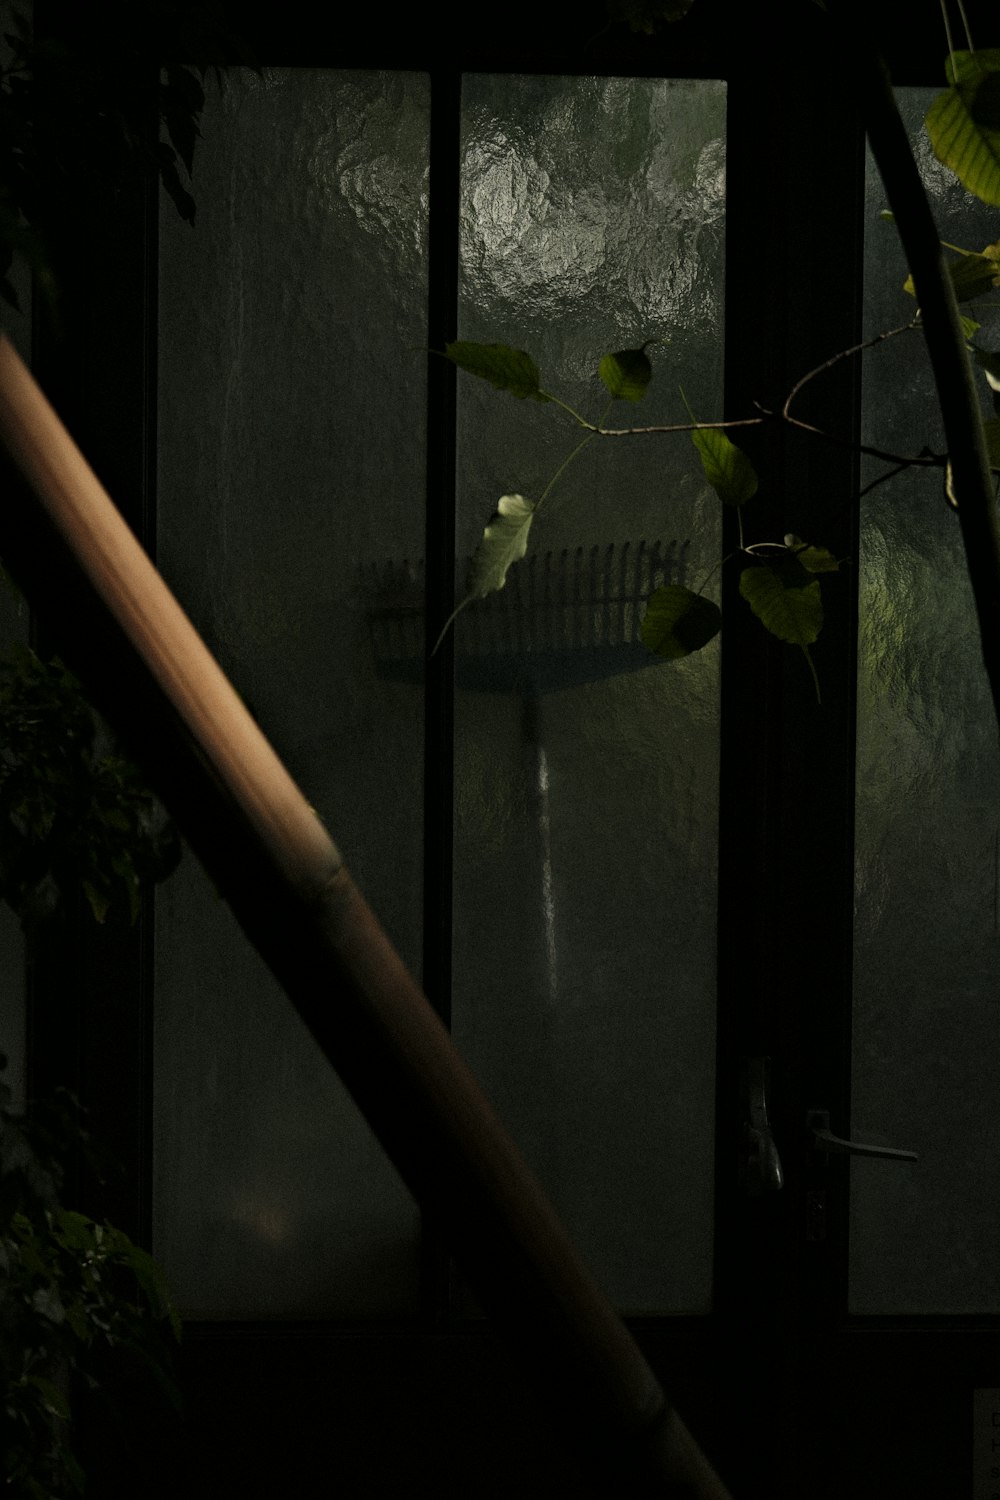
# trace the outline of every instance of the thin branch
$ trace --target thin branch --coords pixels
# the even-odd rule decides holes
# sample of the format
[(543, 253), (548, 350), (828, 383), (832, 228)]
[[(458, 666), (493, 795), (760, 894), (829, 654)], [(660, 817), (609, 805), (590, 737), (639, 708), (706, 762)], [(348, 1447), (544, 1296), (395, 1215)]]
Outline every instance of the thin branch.
[(906, 455), (893, 452), (870, 445), (857, 443), (848, 438), (843, 438), (802, 420), (783, 413), (782, 418), (787, 424), (797, 429), (816, 435), (841, 448), (902, 467), (945, 467), (948, 461), (947, 455), (941, 455), (925, 450), (916, 455)]
[[(602, 437), (638, 436), (664, 434), (691, 433), (701, 430), (725, 430), (737, 428), (758, 427), (772, 421), (782, 421), (795, 428), (808, 432), (840, 447), (899, 466), (944, 467), (948, 457), (924, 451), (918, 455), (899, 454), (870, 445), (858, 444), (850, 439), (843, 438), (787, 414), (788, 401), (780, 413), (761, 406), (758, 417), (712, 422), (700, 422), (619, 429), (596, 428), (594, 435)], [(828, 365), (868, 345), (860, 345), (831, 358)], [(821, 366), (804, 379), (808, 380), (826, 366)], [(901, 330), (893, 330), (879, 337), (890, 337)], [(803, 381), (795, 388), (801, 388)]]
[(957, 5), (959, 13), (965, 33), (967, 49), (971, 52), (975, 50), (967, 14), (962, 0), (957, 0)]
[(786, 420), (790, 420), (790, 408), (795, 398), (808, 383), (843, 360), (875, 347), (881, 343), (920, 326), (918, 313), (908, 323), (880, 333), (869, 339), (841, 351), (831, 357), (804, 375), (791, 390), (782, 409), (782, 415)]
[(900, 463), (885, 471), (859, 490), (856, 498), (859, 501), (880, 485), (910, 467), (909, 463)]
[(595, 428), (596, 435), (603, 437), (614, 437), (692, 432), (707, 429), (720, 430), (762, 425), (767, 420), (773, 417), (774, 413), (762, 409), (762, 415), (758, 417), (710, 422), (692, 422), (669, 425), (657, 425), (619, 429)]
[(946, 0), (939, 0), (940, 9), (953, 73), (954, 75), (954, 55), (955, 51), (953, 38), (947, 8)]

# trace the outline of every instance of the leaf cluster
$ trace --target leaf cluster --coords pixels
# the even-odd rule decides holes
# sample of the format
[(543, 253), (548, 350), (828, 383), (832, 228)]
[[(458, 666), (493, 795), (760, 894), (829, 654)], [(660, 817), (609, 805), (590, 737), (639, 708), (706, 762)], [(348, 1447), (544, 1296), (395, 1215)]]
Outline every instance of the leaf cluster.
[(190, 180), (209, 70), (221, 79), (218, 58), (242, 58), (240, 43), (229, 33), (213, 0), (92, 0), (76, 14), (72, 35), (36, 35), (23, 13), (15, 12), (14, 29), (4, 36), (8, 60), (0, 70), (0, 294), (12, 307), (18, 304), (10, 273), (15, 257), (25, 260), (51, 297), (55, 289), (50, 218), (53, 203), (82, 200), (104, 210), (121, 188), (158, 177), (182, 218), (193, 224), (196, 206), (184, 178)]
[(106, 1399), (113, 1386), (137, 1368), (146, 1371), (176, 1410), (180, 1402), (172, 1374), (172, 1346), (180, 1335), (180, 1325), (159, 1269), (149, 1255), (113, 1225), (99, 1223), (63, 1204), (60, 1156), (84, 1130), (77, 1108), (67, 1095), (52, 1108), (47, 1121), (29, 1124), (9, 1111), (9, 1091), (0, 1084), (0, 1450), (5, 1491), (14, 1500), (56, 1500), (84, 1492), (85, 1476), (74, 1445), (74, 1412), (78, 1398), (88, 1392)]
[[(540, 370), (530, 354), (501, 344), (478, 344), (466, 341), (447, 345), (444, 355), (461, 369), (518, 398), (557, 403), (587, 432), (534, 505), (521, 494), (502, 496), (472, 558), (465, 596), (455, 614), (466, 604), (504, 588), (510, 568), (526, 554), (530, 528), (554, 482), (586, 443), (607, 433), (600, 425), (590, 422), (542, 387)], [(741, 545), (736, 555), (743, 560), (739, 592), (766, 630), (783, 642), (801, 647), (816, 678), (808, 648), (817, 640), (824, 619), (818, 574), (838, 571), (839, 563), (827, 549), (810, 545), (795, 535), (774, 543), (743, 544), (741, 522)], [(640, 634), (648, 649), (666, 660), (677, 661), (705, 647), (722, 629), (722, 612), (704, 593), (705, 584), (696, 591), (678, 583), (658, 587), (648, 600)], [(689, 432), (705, 477), (723, 504), (741, 508), (757, 494), (759, 479), (749, 457), (717, 426), (699, 424), (691, 413)], [(642, 401), (653, 377), (648, 341), (640, 348), (607, 352), (598, 363), (597, 376), (611, 400)]]
[(96, 920), (103, 921), (113, 903), (123, 903), (133, 921), (139, 910), (141, 882), (166, 878), (177, 863), (181, 847), (177, 832), (131, 762), (121, 754), (82, 693), (79, 683), (58, 659), (46, 663), (23, 647), (0, 659), (0, 894), (26, 923), (56, 908), (61, 899), (82, 889)]

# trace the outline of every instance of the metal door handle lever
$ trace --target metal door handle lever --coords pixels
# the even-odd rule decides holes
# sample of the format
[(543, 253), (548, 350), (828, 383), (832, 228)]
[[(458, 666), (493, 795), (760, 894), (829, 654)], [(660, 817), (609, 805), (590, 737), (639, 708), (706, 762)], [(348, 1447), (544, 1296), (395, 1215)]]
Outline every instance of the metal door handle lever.
[(814, 1148), (828, 1153), (845, 1154), (853, 1156), (896, 1160), (915, 1161), (919, 1159), (916, 1152), (855, 1141), (839, 1137), (830, 1130), (830, 1111), (818, 1110), (809, 1110), (806, 1117), (806, 1124), (813, 1137)]
[(784, 1178), (780, 1158), (772, 1133), (767, 1111), (767, 1096), (770, 1079), (770, 1058), (752, 1057), (744, 1063), (742, 1081), (743, 1098), (746, 1112), (744, 1122), (744, 1167), (746, 1190), (751, 1196), (782, 1189)]

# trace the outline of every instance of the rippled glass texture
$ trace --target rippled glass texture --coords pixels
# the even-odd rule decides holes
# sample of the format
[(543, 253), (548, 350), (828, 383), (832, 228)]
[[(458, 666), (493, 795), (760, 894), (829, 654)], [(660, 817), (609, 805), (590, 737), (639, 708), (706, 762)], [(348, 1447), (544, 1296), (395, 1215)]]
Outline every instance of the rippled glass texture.
[[(536, 520), (529, 553), (495, 601), (466, 610), (456, 625), (455, 1036), (540, 1175), (578, 1245), (612, 1296), (627, 1311), (704, 1312), (711, 1302), (719, 643), (680, 663), (663, 664), (636, 642), (641, 601), (657, 581), (703, 582), (720, 555), (719, 509), (686, 436), (592, 442), (565, 472)], [(685, 420), (679, 384), (698, 413), (721, 414), (725, 99), (722, 83), (475, 75), (464, 80), (460, 336), (514, 344), (537, 359), (543, 386), (595, 421), (607, 404), (595, 373), (601, 354), (654, 341), (656, 375), (644, 404), (616, 403), (607, 420), (617, 426)], [(515, 492), (535, 501), (584, 433), (564, 412), (460, 376), (458, 548), (469, 556), (501, 494)]]
[[(919, 1163), (853, 1162), (850, 1307), (857, 1313), (968, 1313), (1000, 1311), (1000, 1119), (995, 1084), (1000, 1069), (1000, 753), (956, 516), (945, 499), (941, 472), (909, 471), (877, 488), (863, 501), (859, 661), (853, 1135), (919, 1152)], [(885, 342), (864, 359), (865, 440), (904, 455), (944, 447), (932, 378), (919, 332)], [(977, 250), (997, 238), (996, 212), (970, 198), (931, 154), (920, 124), (933, 93), (906, 89), (899, 96), (942, 239)], [(870, 164), (865, 279), (867, 333), (896, 327), (914, 316), (914, 300), (901, 290), (907, 271), (895, 228), (878, 217), (886, 201), (874, 164)], [(998, 325), (986, 310), (978, 342), (996, 348)], [(991, 414), (990, 392), (978, 375), (984, 414)]]
[[(406, 961), (420, 967), (422, 716), (420, 681), (393, 680), (377, 672), (372, 610), (389, 561), (410, 566), (422, 555), (424, 518), (425, 360), (412, 351), (426, 346), (426, 243), (429, 95), (423, 76), (268, 69), (262, 77), (234, 71), (206, 111), (196, 162), (197, 228), (190, 229), (165, 205), (161, 223), (159, 561), (168, 581), (327, 825)], [(185, 1312), (198, 1317), (378, 1316), (412, 1309), (417, 1283), (416, 1210), (334, 1073), (190, 856), (158, 899), (155, 1064), (155, 1246)]]

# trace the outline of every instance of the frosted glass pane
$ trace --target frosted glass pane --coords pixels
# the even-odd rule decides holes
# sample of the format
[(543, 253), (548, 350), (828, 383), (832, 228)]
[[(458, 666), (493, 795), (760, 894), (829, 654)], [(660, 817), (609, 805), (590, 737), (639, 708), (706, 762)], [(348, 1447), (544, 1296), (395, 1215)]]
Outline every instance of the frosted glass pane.
[[(875, 489), (863, 503), (859, 658), (853, 1135), (919, 1151), (919, 1164), (856, 1161), (852, 1166), (851, 1308), (858, 1313), (1000, 1312), (1000, 1119), (996, 1107), (996, 1079), (1000, 1065), (997, 982), (1000, 971), (1000, 755), (956, 518), (945, 501), (940, 471), (924, 477), (912, 471)], [(943, 445), (932, 380), (919, 334), (906, 334), (865, 357), (865, 439), (904, 454)], [(942, 238), (976, 249), (996, 239), (996, 212), (974, 204), (930, 153), (919, 124), (933, 93), (908, 89), (900, 95)], [(902, 324), (913, 315), (914, 301), (900, 290), (907, 271), (895, 230), (877, 216), (886, 203), (876, 169), (870, 165), (865, 291), (868, 333)], [(996, 328), (984, 311), (983, 343), (995, 348)], [(983, 412), (990, 412), (989, 394), (982, 380)]]
[[(412, 351), (425, 345), (428, 88), (423, 76), (282, 69), (230, 75), (222, 100), (210, 99), (196, 161), (197, 228), (189, 229), (165, 206), (161, 225), (159, 559), (162, 569), (334, 837), (408, 963), (420, 965), (422, 711), (419, 683), (390, 681), (376, 671), (370, 611), (386, 558), (419, 558), (423, 545), (425, 362)], [(416, 1210), (331, 1069), (190, 858), (157, 901), (155, 1246), (186, 1312), (211, 1317), (390, 1314), (413, 1308), (417, 1281)]]
[[(719, 644), (679, 664), (659, 663), (635, 639), (640, 600), (657, 581), (702, 582), (720, 552), (718, 503), (701, 478), (687, 438), (598, 441), (574, 464), (538, 517), (531, 552), (494, 603), (469, 609), (457, 621), (455, 964), (455, 1036), (542, 1178), (576, 1241), (609, 1292), (629, 1311), (704, 1311), (710, 1304), (714, 1077)], [(671, 341), (645, 405), (616, 405), (618, 425), (684, 419), (678, 384), (700, 412), (721, 412), (725, 92), (721, 83), (474, 76), (464, 86), (461, 337), (509, 342), (537, 358), (545, 386), (595, 419), (605, 404), (592, 376), (603, 353), (663, 337)], [(516, 492), (535, 499), (582, 434), (567, 416), (460, 376), (459, 552), (468, 556), (501, 493)]]

